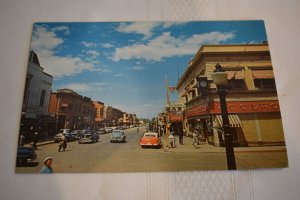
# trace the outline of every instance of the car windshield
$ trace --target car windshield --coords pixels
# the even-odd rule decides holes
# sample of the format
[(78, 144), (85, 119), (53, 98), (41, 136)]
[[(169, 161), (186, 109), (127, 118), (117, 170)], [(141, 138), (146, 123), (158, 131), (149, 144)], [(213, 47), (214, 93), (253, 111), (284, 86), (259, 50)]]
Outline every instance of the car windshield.
[(123, 135), (123, 132), (119, 131), (115, 131), (111, 134), (115, 137), (119, 137)]

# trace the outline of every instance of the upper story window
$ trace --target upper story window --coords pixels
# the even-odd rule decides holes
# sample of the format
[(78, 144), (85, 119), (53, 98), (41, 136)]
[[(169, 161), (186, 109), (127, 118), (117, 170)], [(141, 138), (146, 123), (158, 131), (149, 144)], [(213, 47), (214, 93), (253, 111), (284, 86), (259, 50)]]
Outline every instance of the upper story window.
[(46, 91), (44, 90), (42, 90), (40, 98), (40, 106), (44, 106), (45, 97)]
[(240, 70), (229, 70), (231, 71), (226, 71), (228, 75), (228, 80), (229, 88), (232, 90), (242, 90), (246, 89), (246, 86), (244, 78), (245, 78), (244, 73), (244, 71)]
[(258, 89), (276, 89), (275, 81), (273, 71), (272, 69), (258, 69), (256, 70), (252, 70), (252, 75), (255, 87)]

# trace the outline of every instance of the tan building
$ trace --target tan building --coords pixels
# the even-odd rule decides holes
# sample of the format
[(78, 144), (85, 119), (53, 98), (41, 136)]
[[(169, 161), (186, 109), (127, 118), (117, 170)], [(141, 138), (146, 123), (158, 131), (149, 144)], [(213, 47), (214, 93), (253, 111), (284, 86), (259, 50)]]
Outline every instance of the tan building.
[(98, 128), (102, 127), (102, 122), (104, 122), (104, 103), (103, 103), (99, 101), (93, 101), (94, 106), (96, 110), (96, 115), (95, 119), (96, 127)]
[[(177, 84), (176, 88), (180, 97), (180, 101), (186, 105), (185, 115), (183, 124), (188, 134), (191, 134), (190, 129), (197, 129), (201, 134), (202, 140), (216, 146), (224, 145), (222, 131), (222, 121), (220, 107), (219, 98), (216, 92), (216, 86), (212, 81), (211, 74), (218, 62), (228, 74), (229, 91), (226, 98), (232, 136), (236, 146), (277, 145), (285, 145), (284, 137), (280, 112), (273, 71), (268, 44), (249, 44), (247, 45), (205, 45), (201, 47), (187, 67)], [(208, 82), (207, 93), (198, 89), (197, 77)]]

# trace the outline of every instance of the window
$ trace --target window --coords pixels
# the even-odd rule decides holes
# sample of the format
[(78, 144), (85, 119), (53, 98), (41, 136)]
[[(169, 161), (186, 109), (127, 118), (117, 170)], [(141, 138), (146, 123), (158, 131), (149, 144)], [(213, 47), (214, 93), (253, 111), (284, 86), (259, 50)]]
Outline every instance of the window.
[(273, 71), (272, 69), (260, 69), (256, 70), (252, 70), (252, 75), (254, 80), (254, 84), (257, 89), (276, 89), (274, 76)]
[(255, 79), (254, 82), (256, 88), (261, 89), (276, 89), (275, 80), (276, 79)]
[(44, 90), (42, 90), (40, 98), (40, 106), (44, 106), (44, 103), (46, 91)]
[(232, 79), (228, 81), (229, 88), (233, 90), (242, 90), (246, 89), (246, 87), (244, 79)]
[(195, 96), (196, 98), (196, 94), (195, 90), (192, 90), (191, 92), (192, 100)]

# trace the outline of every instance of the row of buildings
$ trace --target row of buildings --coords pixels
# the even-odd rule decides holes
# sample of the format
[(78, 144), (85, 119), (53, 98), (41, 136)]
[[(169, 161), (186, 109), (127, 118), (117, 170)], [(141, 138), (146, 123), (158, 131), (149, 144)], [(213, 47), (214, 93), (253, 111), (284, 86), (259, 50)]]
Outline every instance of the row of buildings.
[[(162, 115), (168, 117), (168, 121), (172, 127), (182, 127), (186, 135), (190, 135), (193, 130), (197, 130), (201, 135), (201, 139), (209, 144), (216, 146), (220, 146), (224, 145), (222, 129), (223, 124), (221, 114), (219, 97), (211, 75), (218, 62), (228, 74), (228, 80), (227, 107), (229, 115), (230, 127), (234, 145), (239, 146), (283, 145), (285, 145), (282, 122), (279, 105), (269, 47), (267, 43), (260, 44), (224, 45), (203, 45), (189, 63), (185, 71), (177, 83), (176, 88), (179, 95), (179, 101), (176, 105), (170, 104), (166, 105), (164, 112), (157, 119), (162, 119)], [(159, 124), (164, 124), (160, 120)]]
[(29, 58), (27, 74), (23, 100), (20, 133), (21, 133), (28, 137), (31, 137), (34, 131), (38, 130), (42, 134), (46, 136), (51, 136), (56, 134), (59, 129), (81, 129), (90, 128), (95, 129), (107, 126), (115, 126), (136, 124), (138, 120), (135, 114), (129, 114), (111, 106), (107, 105), (99, 101), (94, 101), (90, 98), (79, 94), (70, 89), (64, 88), (53, 92), (51, 89), (53, 80), (52, 76), (44, 72), (44, 70), (41, 66), (37, 54), (31, 50)]

